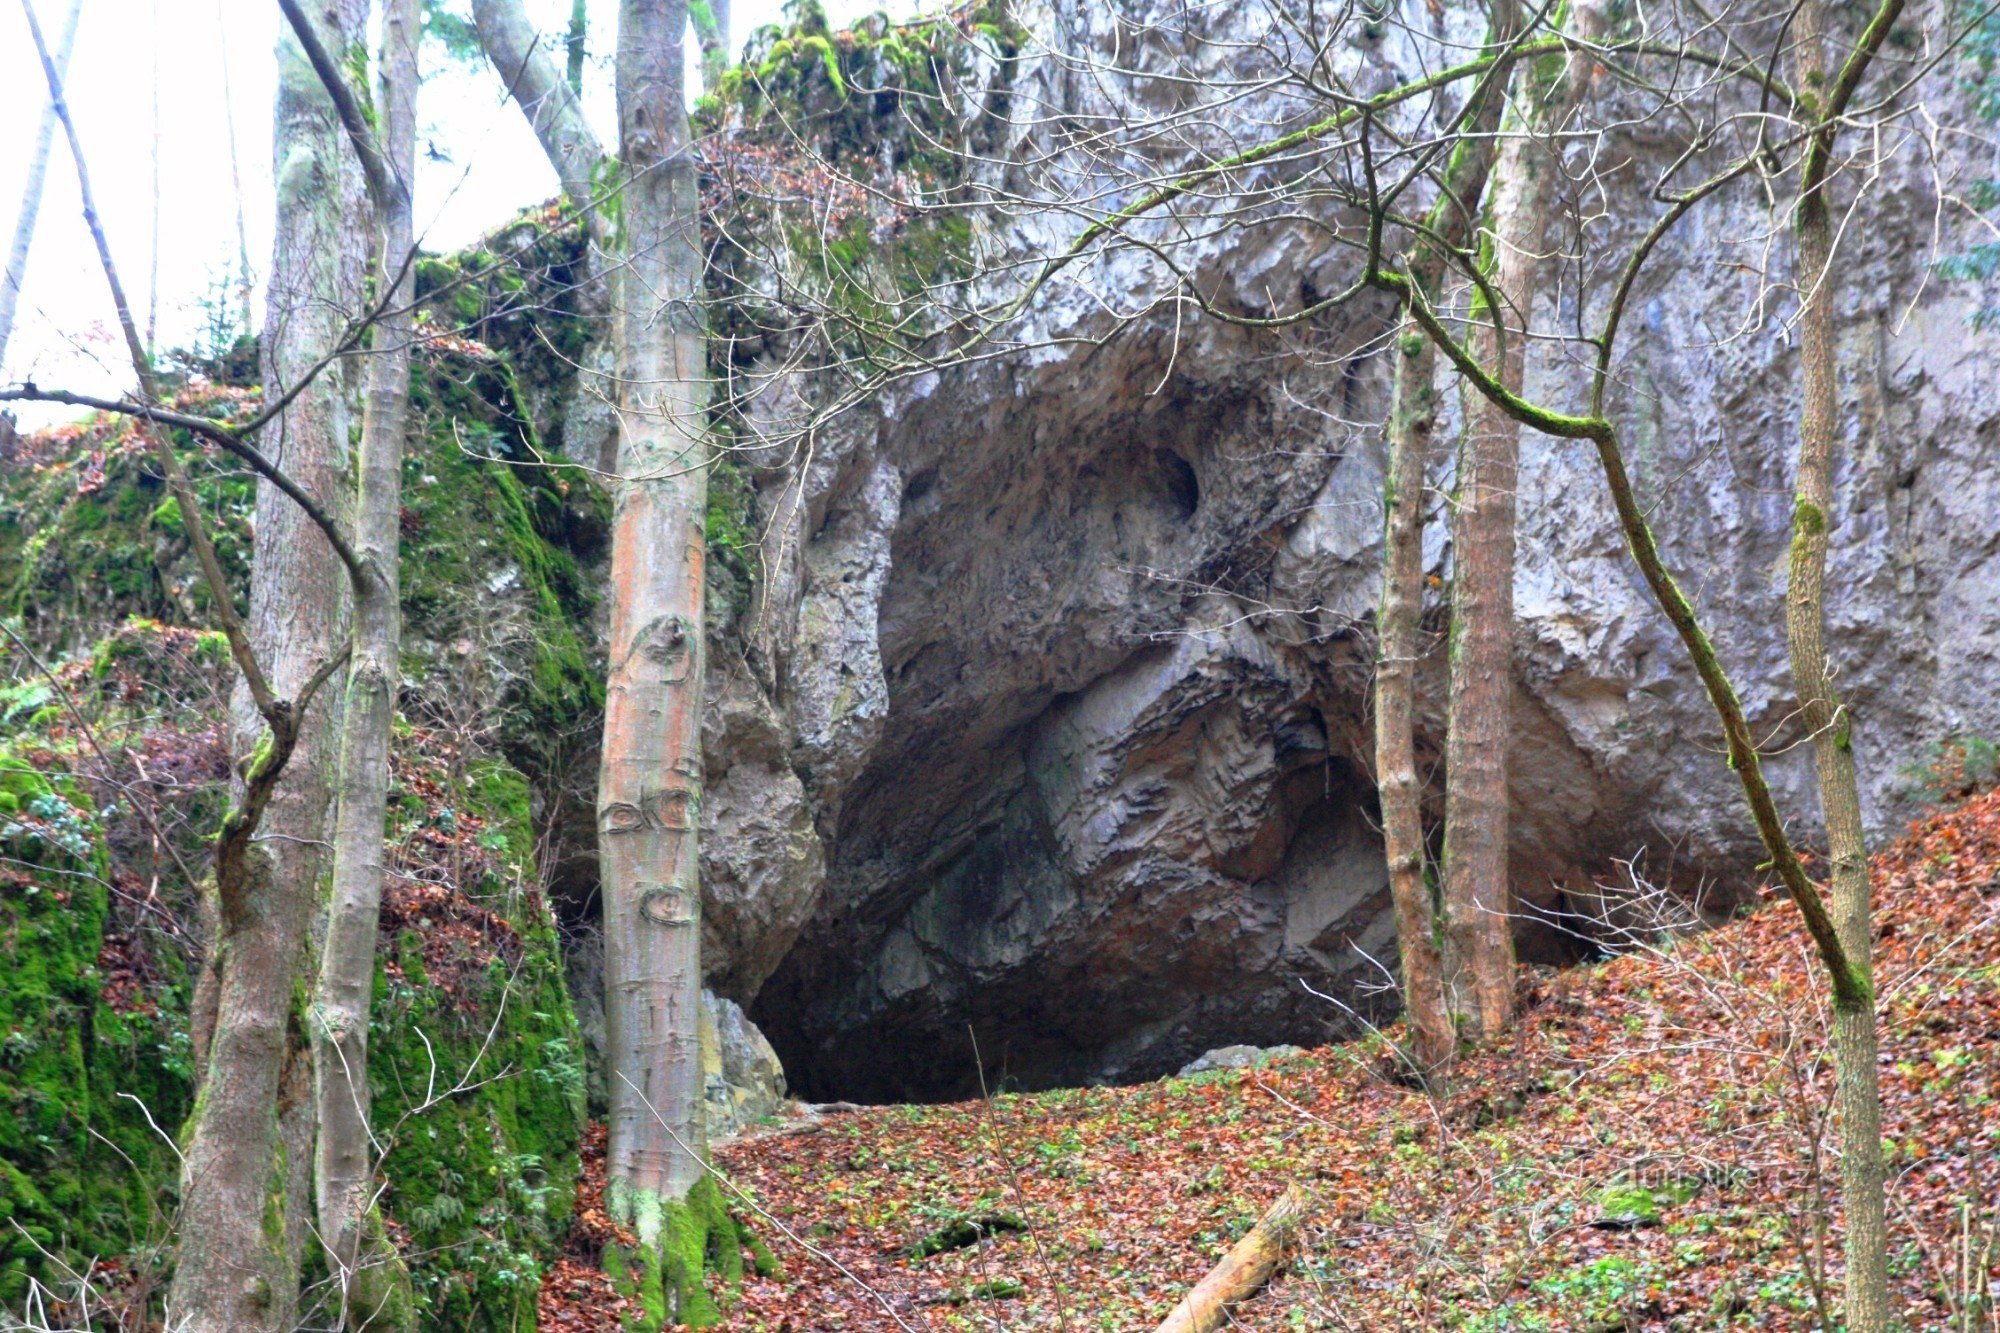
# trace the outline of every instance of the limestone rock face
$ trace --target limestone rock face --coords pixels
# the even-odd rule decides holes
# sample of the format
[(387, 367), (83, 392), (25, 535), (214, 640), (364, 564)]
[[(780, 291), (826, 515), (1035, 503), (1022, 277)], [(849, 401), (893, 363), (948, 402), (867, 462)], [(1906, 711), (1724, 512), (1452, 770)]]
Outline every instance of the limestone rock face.
[(749, 1126), (778, 1113), (785, 1104), (786, 1084), (782, 1067), (770, 1045), (735, 1003), (703, 990), (700, 1036), (708, 1137), (713, 1142), (736, 1135)]
[[(1058, 291), (1027, 314), (1022, 354), (904, 383), (834, 424), (808, 454), (753, 460), (764, 527), (761, 583), (710, 716), (705, 838), (709, 980), (768, 1032), (796, 1088), (816, 1099), (952, 1095), (987, 1085), (1149, 1077), (1222, 1045), (1314, 1042), (1393, 1004), (1394, 947), (1370, 774), (1368, 686), (1379, 554), (1385, 307), (1362, 300), (1323, 320), (1310, 359), (1272, 338), (1154, 307), (1098, 346), (1059, 338), (1107, 333), (1101, 303)], [(1878, 833), (1907, 816), (1898, 773), (1930, 741), (1958, 732), (2000, 734), (2000, 342), (1968, 325), (1973, 300), (1927, 274), (1933, 183), (1918, 165), (1890, 166), (1860, 203), (1842, 256), (1845, 447), (1837, 480), (1829, 616), (1841, 685), (1856, 710), (1867, 816)], [(1512, 860), (1530, 957), (1560, 957), (1595, 883), (1639, 874), (1724, 909), (1753, 885), (1756, 845), (1699, 684), (1631, 564), (1589, 446), (1527, 434), (1522, 445)], [(1619, 411), (1667, 557), (1707, 618), (1759, 732), (1797, 742), (1781, 622), (1798, 370), (1782, 295), (1761, 325), (1738, 331), (1737, 312), (1756, 308), (1759, 275), (1713, 262), (1716, 246), (1782, 225), (1749, 190), (1726, 196), (1669, 240), (1635, 295)], [(1208, 241), (1193, 266), (1253, 312), (1344, 286), (1351, 260), (1282, 225)], [(1145, 310), (1167, 278), (1130, 252), (1092, 271), (1092, 288), (1122, 310)], [(1629, 140), (1633, 187), (1604, 226), (1628, 238), (1651, 219), (1638, 201), (1672, 145)], [(1807, 837), (1817, 817), (1805, 751), (1795, 746), (1770, 762), (1785, 808)], [(1436, 760), (1444, 716), (1441, 645), (1421, 673), (1422, 750)], [(1566, 362), (1537, 353), (1529, 390), (1557, 404), (1581, 401)], [(1422, 55), (1392, 43), (1353, 58), (1385, 82)], [(1434, 522), (1426, 561), (1439, 580), (1428, 622), (1441, 632), (1449, 546)], [(1109, 41), (1101, 6), (1063, 11), (1077, 41)], [(1166, 60), (1130, 14), (1124, 55), (1139, 70)], [(1050, 102), (1109, 95), (1031, 69)], [(1170, 95), (1135, 76), (1130, 97)]]
[(703, 858), (703, 959), (707, 980), (727, 994), (753, 995), (778, 965), (808, 917), (824, 874), (823, 849), (801, 779), (788, 760), (784, 721), (742, 670), (712, 670), (704, 726), (707, 784), (700, 835)]
[(1300, 1048), (1284, 1045), (1268, 1048), (1262, 1048), (1246, 1045), (1231, 1045), (1206, 1052), (1180, 1069), (1176, 1077), (1186, 1077), (1212, 1071), (1262, 1067), (1273, 1060), (1287, 1058), (1301, 1053)]

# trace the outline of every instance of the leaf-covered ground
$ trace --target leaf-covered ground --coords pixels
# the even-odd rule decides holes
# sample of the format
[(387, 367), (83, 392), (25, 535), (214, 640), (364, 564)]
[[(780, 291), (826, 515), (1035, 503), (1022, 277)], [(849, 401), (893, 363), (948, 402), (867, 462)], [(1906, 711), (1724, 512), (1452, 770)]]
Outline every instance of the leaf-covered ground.
[[(1317, 1223), (1290, 1269), (1237, 1315), (1241, 1327), (1267, 1329), (1814, 1328), (1840, 1294), (1838, 1168), (1829, 1122), (1823, 1003), (1790, 904), (1774, 901), (1726, 930), (1654, 943), (1600, 966), (1523, 976), (1524, 1017), (1517, 1042), (1481, 1054), (1445, 1095), (1431, 1096), (1397, 1080), (1390, 1034), (1271, 1063), (1133, 1087), (1068, 1090), (955, 1105), (870, 1108), (739, 1143), (717, 1153), (718, 1168), (766, 1214), (757, 1221), (787, 1264), (783, 1278), (747, 1281), (730, 1323), (742, 1330), (1149, 1329), (1294, 1179), (1313, 1188)], [(1894, 1283), (1911, 1328), (1988, 1329), (2000, 1185), (2000, 794), (1985, 794), (1925, 820), (1876, 860), (1886, 1138), (1891, 1146)], [(927, 1237), (972, 1241), (918, 1259)]]

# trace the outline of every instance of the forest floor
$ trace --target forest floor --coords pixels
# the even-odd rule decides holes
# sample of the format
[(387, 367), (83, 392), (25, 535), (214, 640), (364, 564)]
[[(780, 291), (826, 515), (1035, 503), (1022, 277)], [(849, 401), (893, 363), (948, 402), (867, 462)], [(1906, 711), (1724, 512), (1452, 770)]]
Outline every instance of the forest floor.
[[(786, 1265), (782, 1277), (746, 1280), (728, 1325), (741, 1330), (1149, 1329), (1293, 1181), (1313, 1191), (1314, 1221), (1286, 1271), (1235, 1317), (1244, 1329), (1574, 1329), (1815, 1328), (1840, 1298), (1838, 1170), (1830, 1133), (1824, 999), (1791, 904), (1772, 900), (1745, 920), (1569, 971), (1524, 973), (1519, 1037), (1472, 1060), (1445, 1095), (1426, 1094), (1396, 1078), (1391, 1031), (1267, 1063), (1128, 1087), (1075, 1089), (949, 1105), (870, 1108), (737, 1143), (717, 1152), (717, 1166)], [(1876, 859), (1884, 1091), (1897, 1297), (1913, 1329), (1989, 1329), (2000, 1203), (2000, 793), (1987, 793), (1925, 819)]]

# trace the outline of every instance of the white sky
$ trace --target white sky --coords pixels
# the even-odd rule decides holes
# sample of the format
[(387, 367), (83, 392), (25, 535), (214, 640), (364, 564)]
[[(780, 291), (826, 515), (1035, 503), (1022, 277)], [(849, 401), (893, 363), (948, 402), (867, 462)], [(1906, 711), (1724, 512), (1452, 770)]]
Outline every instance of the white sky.
[[(268, 265), (271, 240), (271, 121), (279, 11), (273, 0), (85, 0), (67, 90), (110, 245), (142, 329), (147, 318), (153, 215), (155, 77), (159, 77), (159, 348), (189, 344), (204, 323), (200, 303), (234, 275), (237, 251), (237, 204), (231, 181), (228, 127), (234, 122), (253, 277)], [(518, 209), (556, 194), (556, 180), (517, 109), (506, 103), (498, 79), (487, 68), (450, 62), (434, 45), (426, 47), (416, 206), (419, 237), (431, 249), (450, 249), (468, 242)], [(82, 217), (71, 159), (59, 131), (14, 330), (0, 378), (100, 394), (122, 391), (130, 379), (107, 292)], [(0, 264), (11, 236), (46, 87), (21, 9), (0, 3)], [(608, 65), (615, 28), (616, 0), (593, 0), (586, 108), (612, 143)], [(733, 39), (737, 47), (754, 27), (779, 20), (780, 0), (734, 0)], [(566, 30), (569, 0), (525, 0), (531, 17), (553, 36)], [(47, 41), (57, 44), (69, 0), (33, 0)], [(836, 25), (882, 6), (875, 0), (827, 0)], [(64, 414), (27, 409), (22, 424), (41, 424)], [(451, 156), (441, 163), (424, 150), (425, 139)]]

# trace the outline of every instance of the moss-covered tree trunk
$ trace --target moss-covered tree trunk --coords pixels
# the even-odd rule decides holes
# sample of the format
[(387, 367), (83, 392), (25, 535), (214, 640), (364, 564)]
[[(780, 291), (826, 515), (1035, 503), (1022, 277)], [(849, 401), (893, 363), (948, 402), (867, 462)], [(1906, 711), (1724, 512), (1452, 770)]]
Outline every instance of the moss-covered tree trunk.
[(370, 1127), (369, 1035), (384, 877), (384, 836), (401, 642), (399, 559), (402, 455), (408, 429), (415, 260), (410, 183), (413, 179), (421, 20), (417, 0), (388, 0), (384, 10), (375, 107), (380, 137), (371, 147), (390, 173), (368, 172), (375, 222), (374, 290), (387, 297), (366, 365), (355, 505), (355, 546), (365, 568), (356, 586), (353, 642), (342, 718), (331, 883), (311, 1029), (319, 1133), (315, 1161), (315, 1200), (319, 1227), (345, 1328), (412, 1328), (408, 1271), (384, 1231), (377, 1206), (376, 1146)]
[[(1415, 1062), (1426, 1074), (1452, 1062), (1457, 1034), (1447, 1001), (1422, 814), (1423, 785), (1417, 770), (1414, 732), (1416, 668), (1421, 655), (1421, 618), (1424, 597), (1422, 547), (1427, 472), (1438, 415), (1436, 347), (1408, 317), (1395, 341), (1392, 403), (1385, 429), (1386, 461), (1384, 560), (1375, 685), (1375, 759), (1384, 841), (1398, 936), (1403, 999)], [(1412, 246), (1408, 268), (1411, 280), (1434, 298), (1452, 247), (1462, 246), (1471, 234), (1477, 203), (1493, 160), (1493, 134), (1501, 117), (1503, 81), (1485, 80), (1461, 118), (1464, 146), (1450, 158), (1439, 197), (1426, 219), (1434, 240)], [(1504, 45), (1518, 28), (1518, 6), (1499, 0), (1492, 9), (1488, 41)]]
[(730, 42), (730, 0), (689, 0), (691, 16), (700, 49), (705, 93), (714, 93), (722, 75), (731, 63)]
[[(1443, 897), (1446, 978), (1453, 1006), (1475, 1034), (1492, 1037), (1509, 1027), (1513, 1013), (1512, 894), (1509, 879), (1509, 749), (1513, 700), (1513, 593), (1520, 421), (1484, 396), (1467, 390), (1457, 479), (1453, 560)], [(1587, 63), (1581, 55), (1568, 61), (1553, 55), (1522, 67), (1515, 81), (1516, 112), (1502, 137), (1492, 172), (1487, 240), (1492, 254), (1487, 276), (1491, 300), (1475, 299), (1470, 349), (1510, 394), (1522, 392), (1530, 314), (1542, 269), (1546, 232), (1561, 202), (1559, 157), (1547, 140), (1572, 114), (1586, 82)], [(1589, 3), (1576, 6), (1569, 21), (1571, 33), (1592, 40), (1602, 28), (1601, 9)]]
[[(265, 812), (262, 835), (243, 851), (245, 882), (220, 897), (197, 1003), (202, 1083), (185, 1137), (181, 1229), (169, 1306), (176, 1326), (194, 1332), (293, 1329), (309, 1196), (313, 1100), (299, 995), (325, 858), (335, 715), (330, 699), (306, 710), (293, 754)], [(333, 107), (294, 41), (280, 41), (274, 149), (278, 200), (275, 246), (262, 342), (266, 393), (279, 394), (335, 345), (344, 316), (360, 307), (367, 207)], [(346, 574), (319, 529), (274, 486), (261, 481), (257, 489), (249, 632), (278, 696), (289, 700), (345, 640)], [(342, 515), (348, 488), (348, 387), (339, 369), (317, 378), (264, 435), (263, 447), (324, 509)], [(363, 0), (334, 0), (314, 7), (336, 49), (346, 50), (366, 32)], [(235, 703), (234, 751), (245, 756), (261, 743), (265, 723), (246, 696)]]
[(699, 1048), (701, 899), (696, 841), (702, 795), (707, 373), (697, 181), (685, 108), (684, 65), (687, 0), (622, 0), (616, 64), (620, 177), (611, 292), (618, 429), (613, 525), (607, 696), (598, 799), (605, 959), (606, 1059), (610, 1105), (607, 1210), (637, 1236), (635, 1252), (622, 1258), (651, 1323), (710, 1321), (701, 1272), (711, 1233), (726, 1222), (707, 1172)]
[[(1787, 633), (1793, 679), (1812, 739), (1831, 869), (1830, 914), (1866, 1002), (1836, 1007), (1834, 1037), (1845, 1215), (1846, 1324), (1857, 1333), (1879, 1333), (1892, 1323), (1887, 1282), (1887, 1242), (1876, 1021), (1872, 992), (1871, 887), (1853, 747), (1854, 718), (1836, 691), (1824, 630), (1826, 570), (1833, 496), (1832, 471), (1839, 417), (1835, 314), (1834, 232), (1827, 195), (1835, 130), (1830, 124), (1811, 144), (1802, 167), (1801, 194), (1794, 214), (1800, 294), (1801, 418), (1787, 606)], [(1797, 82), (1809, 110), (1823, 106), (1828, 83), (1824, 52), (1826, 13), (1821, 0), (1803, 0), (1798, 11)]]

